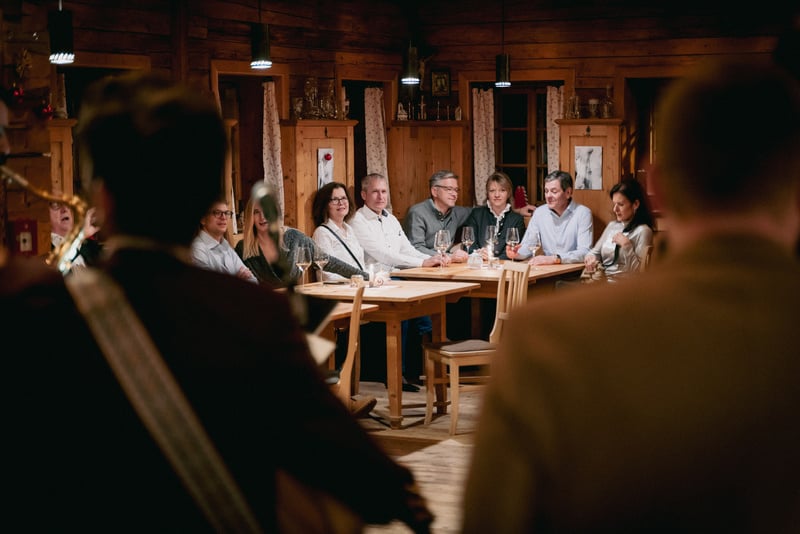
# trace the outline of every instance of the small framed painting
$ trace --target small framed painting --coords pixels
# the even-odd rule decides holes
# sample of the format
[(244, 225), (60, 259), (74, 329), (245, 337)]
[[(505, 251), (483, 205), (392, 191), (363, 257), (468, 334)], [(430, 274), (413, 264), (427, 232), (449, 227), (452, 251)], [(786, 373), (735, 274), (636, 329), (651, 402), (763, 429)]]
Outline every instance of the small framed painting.
[(440, 70), (431, 69), (431, 92), (433, 97), (450, 97), (450, 72), (446, 69), (438, 69)]

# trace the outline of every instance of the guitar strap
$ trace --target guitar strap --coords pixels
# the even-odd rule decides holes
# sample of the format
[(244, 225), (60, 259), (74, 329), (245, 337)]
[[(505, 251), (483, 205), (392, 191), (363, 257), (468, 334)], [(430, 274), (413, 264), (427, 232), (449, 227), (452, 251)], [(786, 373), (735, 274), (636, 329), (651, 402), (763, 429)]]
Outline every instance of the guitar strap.
[(169, 370), (146, 330), (119, 287), (108, 275), (96, 269), (82, 268), (73, 271), (65, 279), (66, 285), (114, 373), (137, 413), (205, 515), (217, 532), (236, 533), (259, 533), (263, 531), (239, 488), (185, 396)]

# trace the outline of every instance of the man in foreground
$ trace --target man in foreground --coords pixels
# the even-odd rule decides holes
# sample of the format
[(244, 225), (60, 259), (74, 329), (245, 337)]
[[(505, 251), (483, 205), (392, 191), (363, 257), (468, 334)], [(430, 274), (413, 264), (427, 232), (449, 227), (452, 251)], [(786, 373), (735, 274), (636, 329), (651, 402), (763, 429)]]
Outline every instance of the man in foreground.
[[(659, 161), (653, 177), (670, 221), (666, 254), (646, 275), (622, 285), (594, 287), (535, 300), (512, 320), (495, 364), (480, 423), (465, 498), (465, 532), (797, 532), (800, 525), (800, 403), (797, 310), (800, 299), (800, 263), (796, 253), (800, 230), (800, 88), (797, 81), (767, 61), (705, 64), (670, 89), (658, 112)], [(593, 319), (577, 323), (575, 315), (589, 311)]]
[[(278, 531), (281, 491), (276, 481), (281, 472), (345, 504), (362, 522), (386, 523), (399, 518), (417, 532), (428, 532), (431, 517), (409, 471), (387, 458), (326, 386), (284, 295), (230, 276), (191, 265), (190, 244), (200, 221), (220, 194), (227, 136), (215, 104), (197, 91), (145, 73), (108, 78), (89, 88), (80, 112), (78, 138), (82, 167), (105, 233), (107, 258), (100, 267), (120, 288), (192, 407), (265, 532)], [(27, 346), (5, 359), (3, 396), (6, 456), (2, 469), (4, 481), (14, 489), (5, 506), (6, 520), (39, 532), (78, 529), (87, 532), (210, 532), (213, 528), (137, 415), (76, 308), (60, 274), (45, 265), (14, 260), (0, 268), (0, 311), (5, 327)], [(122, 325), (111, 339), (124, 346), (131, 331)], [(172, 201), (167, 218), (154, 202), (166, 198)]]

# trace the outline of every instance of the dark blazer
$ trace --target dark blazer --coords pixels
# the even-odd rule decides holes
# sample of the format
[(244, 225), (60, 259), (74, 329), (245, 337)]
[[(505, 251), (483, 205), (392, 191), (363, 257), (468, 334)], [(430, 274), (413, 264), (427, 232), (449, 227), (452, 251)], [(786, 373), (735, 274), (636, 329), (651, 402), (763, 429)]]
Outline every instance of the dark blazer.
[[(473, 208), (464, 226), (473, 226), (475, 235), (475, 242), (470, 250), (476, 250), (485, 246), (484, 231), (490, 225), (496, 225), (496, 217), (486, 205)], [(510, 210), (505, 214), (498, 230), (497, 240), (494, 249), (494, 257), (501, 259), (509, 259), (505, 253), (506, 245), (506, 229), (513, 227), (518, 227), (520, 240), (522, 240), (526, 228), (523, 217), (519, 214)]]
[(576, 288), (533, 300), (512, 319), (495, 362), (478, 431), (465, 500), (465, 532), (797, 532), (800, 525), (800, 332), (797, 309), (800, 298), (800, 263), (797, 257), (762, 238), (717, 235), (674, 257), (664, 256), (647, 272), (620, 283)]
[[(385, 522), (408, 513), (402, 501), (402, 486), (412, 480), (410, 472), (387, 458), (331, 392), (308, 352), (304, 336), (289, 310), (285, 295), (231, 276), (194, 267), (165, 254), (151, 251), (119, 250), (103, 265), (124, 291), (267, 531), (275, 530), (275, 472), (280, 467), (314, 487), (327, 489), (370, 521)], [(72, 527), (84, 532), (208, 532), (209, 526), (158, 447), (139, 420), (73, 304), (59, 273), (38, 261), (19, 258), (0, 270), (0, 312), (5, 340), (16, 338), (17, 352), (4, 351), (3, 411), (5, 460), (2, 471), (4, 483), (12, 491), (4, 506), (6, 521), (24, 525), (30, 531), (59, 531)]]

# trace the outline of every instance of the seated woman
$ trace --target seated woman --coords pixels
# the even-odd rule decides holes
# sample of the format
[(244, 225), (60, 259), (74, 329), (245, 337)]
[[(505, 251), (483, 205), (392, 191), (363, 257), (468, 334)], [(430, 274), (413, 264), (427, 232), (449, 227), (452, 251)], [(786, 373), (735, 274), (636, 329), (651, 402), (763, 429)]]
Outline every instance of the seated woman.
[[(246, 204), (244, 215), (243, 238), (236, 246), (235, 250), (246, 266), (253, 272), (260, 283), (264, 283), (277, 287), (284, 287), (301, 279), (302, 272), (293, 261), (299, 248), (306, 247), (314, 255), (318, 250), (313, 240), (297, 229), (289, 227), (280, 227), (279, 244), (275, 243), (268, 233), (269, 223), (260, 206), (251, 199)], [(349, 279), (353, 274), (360, 274), (366, 277), (367, 273), (332, 256), (324, 267), (324, 271), (338, 274)]]
[(639, 271), (647, 253), (648, 247), (652, 247), (654, 220), (644, 192), (639, 182), (631, 179), (622, 181), (614, 185), (610, 192), (612, 207), (616, 220), (609, 222), (597, 242), (584, 259), (587, 273), (592, 273), (602, 269), (607, 279), (617, 279), (621, 276)]
[(473, 208), (465, 224), (474, 228), (475, 238), (474, 250), (479, 250), (484, 260), (488, 259), (485, 247), (485, 232), (487, 227), (491, 225), (495, 226), (497, 233), (493, 254), (495, 258), (508, 259), (506, 252), (506, 238), (507, 228), (518, 227), (519, 236), (521, 240), (525, 231), (525, 223), (522, 215), (512, 210), (511, 199), (513, 187), (512, 181), (505, 173), (495, 172), (487, 178), (486, 183), (487, 201), (486, 205)]
[[(320, 249), (357, 269), (362, 270), (366, 268), (363, 248), (359, 243), (350, 225), (346, 222), (355, 212), (354, 205), (344, 184), (337, 182), (332, 182), (325, 185), (316, 192), (313, 202), (312, 215), (316, 228), (312, 236), (314, 241)], [(323, 277), (325, 281), (344, 280), (343, 276), (333, 273), (326, 272)]]

